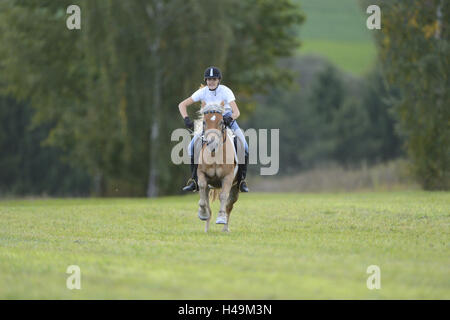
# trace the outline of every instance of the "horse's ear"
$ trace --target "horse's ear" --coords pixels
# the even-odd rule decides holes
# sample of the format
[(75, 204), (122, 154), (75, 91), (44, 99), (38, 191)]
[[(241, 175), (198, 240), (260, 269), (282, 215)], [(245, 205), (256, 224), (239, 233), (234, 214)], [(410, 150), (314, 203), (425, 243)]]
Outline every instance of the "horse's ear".
[(224, 101), (222, 101), (221, 104), (222, 108), (224, 105)]

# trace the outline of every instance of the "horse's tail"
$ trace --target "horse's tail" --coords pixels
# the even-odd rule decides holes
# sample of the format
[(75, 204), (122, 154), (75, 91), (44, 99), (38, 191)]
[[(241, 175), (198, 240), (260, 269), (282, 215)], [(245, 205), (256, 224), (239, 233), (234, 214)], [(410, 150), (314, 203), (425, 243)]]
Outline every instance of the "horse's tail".
[(219, 195), (221, 191), (221, 188), (214, 188), (216, 189), (211, 189), (209, 192), (209, 197), (211, 201), (212, 202), (213, 202), (220, 197), (219, 196)]

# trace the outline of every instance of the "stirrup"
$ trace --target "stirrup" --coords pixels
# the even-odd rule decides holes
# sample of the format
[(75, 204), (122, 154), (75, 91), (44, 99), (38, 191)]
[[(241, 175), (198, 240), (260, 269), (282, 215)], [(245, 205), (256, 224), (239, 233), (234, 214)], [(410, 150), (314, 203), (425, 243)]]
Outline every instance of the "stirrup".
[[(245, 180), (241, 180), (238, 187), (239, 191), (244, 192), (249, 192), (249, 190), (247, 186), (246, 187), (246, 183)], [(245, 183), (245, 184), (243, 187), (242, 184)], [(241, 189), (245, 187), (247, 189)]]
[(195, 192), (198, 191), (198, 185), (194, 178), (190, 178), (187, 183), (187, 185), (181, 190), (186, 191), (191, 191)]

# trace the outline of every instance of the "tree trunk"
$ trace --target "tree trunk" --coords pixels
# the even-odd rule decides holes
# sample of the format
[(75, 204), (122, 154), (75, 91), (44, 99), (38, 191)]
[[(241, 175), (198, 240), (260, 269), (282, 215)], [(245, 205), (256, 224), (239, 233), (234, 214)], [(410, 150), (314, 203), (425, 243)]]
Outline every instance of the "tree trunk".
[(96, 197), (100, 197), (103, 196), (103, 176), (101, 172), (99, 171), (94, 177), (94, 184), (93, 182), (94, 188), (94, 194)]
[(150, 154), (148, 187), (147, 188), (147, 198), (158, 197), (158, 165), (159, 139), (160, 121), (159, 117), (161, 105), (161, 77), (159, 49), (160, 38), (159, 40), (159, 36), (151, 46), (150, 49), (154, 62), (153, 95), (151, 118), (150, 142), (149, 149)]

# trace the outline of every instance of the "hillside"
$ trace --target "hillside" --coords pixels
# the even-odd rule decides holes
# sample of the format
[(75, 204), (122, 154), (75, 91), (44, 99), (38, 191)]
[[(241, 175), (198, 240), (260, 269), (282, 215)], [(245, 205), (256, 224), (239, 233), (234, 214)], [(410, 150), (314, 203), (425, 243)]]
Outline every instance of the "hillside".
[(306, 16), (306, 20), (299, 31), (299, 35), (302, 41), (302, 45), (299, 49), (298, 54), (302, 55), (309, 54), (319, 54), (329, 59), (339, 67), (344, 70), (356, 74), (362, 74), (371, 68), (376, 56), (376, 51), (371, 32), (377, 32), (366, 29), (366, 19), (368, 16), (361, 7), (357, 0), (342, 0), (338, 1), (330, 0), (296, 0), (300, 5)]

